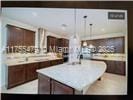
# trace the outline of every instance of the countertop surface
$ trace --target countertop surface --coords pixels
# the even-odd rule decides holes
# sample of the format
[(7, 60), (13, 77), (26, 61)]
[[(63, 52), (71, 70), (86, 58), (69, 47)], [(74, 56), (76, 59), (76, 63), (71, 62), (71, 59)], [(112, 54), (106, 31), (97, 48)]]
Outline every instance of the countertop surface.
[(85, 89), (95, 82), (96, 80), (102, 76), (106, 69), (106, 64), (104, 62), (100, 61), (83, 60), (82, 59), (81, 64), (73, 65), (72, 65), (68, 63), (63, 64), (54, 66), (51, 67), (38, 70), (37, 71), (37, 72), (47, 76), (62, 83), (67, 85), (77, 90), (78, 91), (84, 91), (84, 89)]
[(91, 58), (93, 59), (106, 60), (119, 61), (126, 61), (126, 58), (124, 57), (109, 57), (99, 56), (95, 56)]
[(53, 57), (49, 58), (43, 57), (38, 58), (34, 57), (36, 58), (28, 58), (28, 61), (24, 60), (26, 59), (24, 58), (13, 60), (5, 61), (5, 63), (7, 66), (11, 66), (25, 64), (34, 63), (47, 61), (56, 60), (62, 59), (63, 58), (59, 58), (55, 57), (57, 58), (51, 58)]
[(87, 54), (83, 54), (83, 57), (86, 59), (91, 59), (104, 60), (118, 61), (127, 61), (127, 56), (124, 52), (123, 54), (121, 53), (117, 53), (115, 54), (91, 54), (93, 55)]

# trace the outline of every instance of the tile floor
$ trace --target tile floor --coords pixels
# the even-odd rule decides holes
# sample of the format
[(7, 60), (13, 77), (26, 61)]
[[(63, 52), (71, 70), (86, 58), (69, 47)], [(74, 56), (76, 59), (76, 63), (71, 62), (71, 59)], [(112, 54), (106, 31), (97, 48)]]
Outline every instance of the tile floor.
[[(89, 94), (94, 95), (126, 95), (127, 91), (127, 78), (124, 76), (112, 74), (107, 73), (103, 73), (105, 74), (103, 75), (101, 81), (97, 81), (93, 84), (91, 85), (86, 94), (89, 95)], [(37, 94), (38, 82), (38, 80), (35, 80), (24, 84), (11, 89), (5, 90), (7, 89), (2, 89), (2, 93), (9, 93), (24, 94)]]

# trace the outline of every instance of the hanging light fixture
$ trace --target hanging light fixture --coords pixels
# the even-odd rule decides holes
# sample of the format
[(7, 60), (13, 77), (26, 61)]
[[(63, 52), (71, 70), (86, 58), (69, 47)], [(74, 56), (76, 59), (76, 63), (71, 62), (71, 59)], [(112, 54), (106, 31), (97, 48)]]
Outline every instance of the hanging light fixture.
[[(94, 24), (89, 24), (90, 26), (90, 38), (91, 40), (92, 30), (92, 25)], [(96, 47), (92, 44), (88, 44), (90, 45), (87, 47), (91, 48), (95, 48)]]
[[(86, 20), (87, 16), (82, 17), (84, 18), (84, 34), (86, 34)], [(87, 41), (85, 41), (87, 40), (83, 41), (83, 46), (87, 46)]]
[(77, 37), (76, 39), (76, 8), (74, 11), (74, 37), (73, 37), (76, 42)]

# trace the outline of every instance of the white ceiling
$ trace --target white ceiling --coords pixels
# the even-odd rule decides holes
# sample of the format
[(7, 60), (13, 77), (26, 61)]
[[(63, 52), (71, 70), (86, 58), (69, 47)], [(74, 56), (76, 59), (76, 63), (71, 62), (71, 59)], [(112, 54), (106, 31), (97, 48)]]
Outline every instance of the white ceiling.
[[(48, 30), (57, 34), (70, 35), (74, 34), (74, 9), (52, 8), (3, 8), (2, 11), (2, 15), (30, 25), (37, 27), (42, 27)], [(108, 20), (108, 11), (113, 11), (111, 10), (105, 10), (87, 9), (77, 9), (76, 12), (77, 12), (76, 17), (77, 15), (76, 24), (77, 33), (81, 36), (88, 36), (90, 35), (89, 24), (92, 23), (93, 25), (92, 30), (93, 30), (92, 34), (96, 35), (114, 33), (119, 33), (121, 32), (126, 33), (127, 31), (127, 15), (125, 19), (126, 20)], [(83, 16), (86, 15), (87, 15), (87, 31), (85, 35), (84, 31), (84, 21)], [(67, 26), (65, 30), (63, 30), (61, 26), (62, 24), (66, 24)], [(115, 10), (115, 12), (123, 12), (127, 13), (126, 12), (125, 10)]]

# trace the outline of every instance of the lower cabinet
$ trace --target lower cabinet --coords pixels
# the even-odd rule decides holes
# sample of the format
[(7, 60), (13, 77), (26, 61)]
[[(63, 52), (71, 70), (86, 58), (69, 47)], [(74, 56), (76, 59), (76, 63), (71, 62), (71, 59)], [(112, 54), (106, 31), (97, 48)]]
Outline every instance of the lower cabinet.
[(64, 60), (63, 59), (59, 59), (61, 60), (58, 60), (58, 64), (63, 64)]
[(39, 67), (39, 69), (43, 68), (50, 67), (50, 61), (46, 61), (44, 62), (40, 62)]
[(106, 60), (92, 59), (93, 60), (100, 61), (104, 61), (107, 65), (107, 67), (106, 72), (115, 74), (124, 75), (125, 75), (126, 69), (126, 65), (125, 61), (120, 61)]
[(33, 63), (25, 64), (12, 66), (8, 66), (8, 79), (7, 88), (11, 88), (24, 83), (32, 80), (37, 79), (37, 74), (36, 70), (39, 69), (49, 67), (55, 65), (64, 63), (63, 62), (63, 60), (61, 59), (59, 60), (48, 61)]
[(61, 64), (63, 63), (63, 59), (58, 59), (60, 60), (54, 60), (50, 61), (50, 64), (51, 66)]
[(74, 94), (74, 89), (65, 85), (54, 80), (49, 78), (49, 77), (46, 76), (41, 74), (38, 74), (38, 80), (39, 78), (38, 82), (39, 80), (38, 85), (38, 94)]
[(115, 73), (115, 67), (116, 69), (115, 61), (106, 61), (104, 62), (108, 65), (107, 66), (106, 72), (111, 73)]
[(123, 61), (105, 61), (107, 65), (107, 71), (106, 69), (107, 72), (121, 75), (125, 75), (125, 69), (126, 71), (125, 62)]
[(27, 64), (25, 65), (26, 69), (25, 67), (26, 71), (26, 81), (30, 81), (36, 79), (37, 79), (37, 74), (36, 70), (38, 69), (39, 65), (38, 63), (30, 63), (32, 64)]
[(38, 79), (39, 77), (38, 82), (38, 93), (41, 94), (51, 94), (51, 90), (50, 92), (51, 88), (50, 78), (46, 76), (39, 74), (38, 75)]
[(26, 76), (25, 66), (23, 65), (17, 65), (15, 66), (9, 66), (8, 69), (8, 81), (7, 88), (10, 88), (16, 86), (25, 82)]
[(126, 63), (121, 61), (117, 61), (116, 64), (115, 72), (116, 74), (125, 75), (126, 71), (126, 66), (125, 68)]
[(66, 95), (70, 94), (74, 94), (74, 89), (63, 84), (53, 80), (51, 81), (52, 83), (51, 82), (52, 86), (52, 94), (68, 94)]
[(9, 66), (8, 69), (8, 82), (7, 86), (8, 84), (7, 88), (11, 88), (24, 83), (28, 81), (30, 81), (36, 79), (37, 79), (37, 74), (36, 70), (38, 69), (38, 63), (31, 63), (29, 64), (25, 64), (13, 66)]

